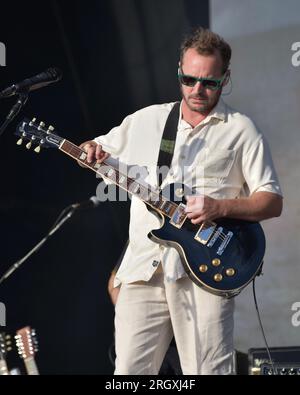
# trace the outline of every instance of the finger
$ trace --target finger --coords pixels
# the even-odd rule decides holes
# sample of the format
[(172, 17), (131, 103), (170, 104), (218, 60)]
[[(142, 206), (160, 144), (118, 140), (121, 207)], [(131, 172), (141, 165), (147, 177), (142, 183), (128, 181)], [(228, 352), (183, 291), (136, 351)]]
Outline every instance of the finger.
[(203, 223), (204, 221), (205, 220), (201, 217), (199, 217), (199, 218), (191, 220), (191, 221), (194, 225), (198, 225)]
[(195, 198), (193, 197), (187, 197), (187, 202), (185, 211), (188, 212), (194, 211), (193, 210), (195, 202)]
[(198, 217), (203, 215), (203, 213), (199, 211), (193, 211), (195, 212), (191, 212), (187, 214), (187, 217), (190, 219), (194, 219), (198, 218)]
[(191, 195), (187, 195), (189, 196), (185, 196), (186, 200), (188, 204), (192, 204), (195, 200), (195, 196)]
[(98, 156), (97, 159), (97, 163), (101, 163), (103, 162), (110, 157), (110, 154), (102, 150), (101, 151)]
[(99, 157), (99, 159), (97, 159), (97, 163), (101, 163), (100, 164), (104, 162), (109, 156), (109, 154), (102, 152)]
[(195, 199), (193, 206), (193, 209), (196, 210), (203, 210), (205, 203), (205, 198), (202, 196), (197, 196)]
[(110, 156), (110, 154), (105, 152), (103, 158), (103, 160), (105, 160), (109, 158)]
[(93, 145), (88, 143), (89, 144), (83, 144), (79, 146), (79, 147), (85, 151), (86, 153), (92, 146), (93, 148)]
[(190, 208), (197, 209), (195, 208), (201, 209), (204, 207), (205, 197), (201, 195), (195, 196), (195, 195), (193, 196), (189, 196), (187, 202), (187, 206), (190, 210)]
[(185, 210), (186, 213), (200, 213), (203, 209), (203, 204), (195, 202), (193, 203), (188, 203)]
[(88, 150), (85, 148), (90, 146), (92, 145), (88, 142), (85, 142), (81, 144), (80, 143), (79, 148), (80, 148), (85, 151)]
[(92, 163), (94, 161), (95, 155), (95, 151), (96, 151), (95, 147), (90, 145), (87, 151), (87, 161), (88, 163)]
[(102, 146), (101, 145), (97, 145), (95, 155), (97, 160), (100, 160), (102, 158), (103, 154)]

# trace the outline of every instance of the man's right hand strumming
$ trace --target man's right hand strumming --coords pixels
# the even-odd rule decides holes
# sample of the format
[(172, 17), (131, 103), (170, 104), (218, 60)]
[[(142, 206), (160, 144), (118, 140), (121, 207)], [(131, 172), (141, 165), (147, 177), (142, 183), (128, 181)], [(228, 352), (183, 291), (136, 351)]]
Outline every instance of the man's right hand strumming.
[[(98, 144), (94, 141), (88, 141), (81, 144), (80, 147), (82, 149), (87, 153), (87, 162), (89, 163), (93, 163), (97, 159), (97, 163), (101, 163), (107, 159), (110, 155), (109, 153), (105, 152), (102, 148), (102, 146)], [(87, 167), (81, 164), (83, 163), (78, 162), (81, 167)]]

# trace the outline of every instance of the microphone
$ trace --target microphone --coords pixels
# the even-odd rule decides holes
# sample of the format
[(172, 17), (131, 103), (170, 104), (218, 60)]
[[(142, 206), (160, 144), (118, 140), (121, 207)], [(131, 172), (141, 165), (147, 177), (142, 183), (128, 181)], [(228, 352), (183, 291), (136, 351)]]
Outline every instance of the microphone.
[(88, 200), (81, 202), (72, 204), (72, 206), (71, 207), (76, 210), (81, 210), (93, 208), (95, 208), (102, 202), (95, 196), (93, 196), (88, 199)]
[(0, 92), (0, 99), (16, 95), (17, 94), (32, 91), (41, 88), (57, 81), (61, 80), (62, 76), (62, 72), (58, 68), (52, 67), (41, 73), (35, 76), (26, 79), (19, 83), (14, 84)]

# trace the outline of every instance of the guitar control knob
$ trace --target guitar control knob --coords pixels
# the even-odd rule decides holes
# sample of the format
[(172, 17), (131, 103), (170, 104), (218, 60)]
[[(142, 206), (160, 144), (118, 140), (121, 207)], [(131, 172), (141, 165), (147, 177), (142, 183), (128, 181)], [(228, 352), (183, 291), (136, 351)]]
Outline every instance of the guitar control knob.
[(214, 276), (214, 281), (216, 282), (220, 282), (224, 279), (223, 278), (222, 274), (219, 273)]
[(202, 273), (206, 273), (208, 270), (208, 266), (206, 265), (202, 265), (199, 267), (199, 271)]
[(235, 275), (235, 270), (232, 268), (230, 268), (226, 270), (226, 275), (229, 277), (231, 277)]
[(221, 260), (216, 258), (217, 259), (212, 260), (212, 265), (216, 267), (220, 266), (221, 262)]

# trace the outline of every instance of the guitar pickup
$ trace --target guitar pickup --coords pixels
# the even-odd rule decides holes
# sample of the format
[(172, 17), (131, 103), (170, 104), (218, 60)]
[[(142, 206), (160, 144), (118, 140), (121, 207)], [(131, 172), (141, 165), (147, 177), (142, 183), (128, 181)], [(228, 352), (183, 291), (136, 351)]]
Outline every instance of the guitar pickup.
[(210, 239), (213, 235), (217, 225), (216, 224), (212, 224), (208, 227), (207, 228), (207, 223), (204, 222), (197, 233), (196, 232), (195, 240), (196, 240), (202, 244), (205, 245), (209, 242)]
[(187, 217), (187, 215), (185, 211), (186, 207), (187, 206), (182, 203), (181, 203), (176, 210), (172, 217), (171, 216), (170, 224), (174, 226), (179, 229), (181, 229)]

